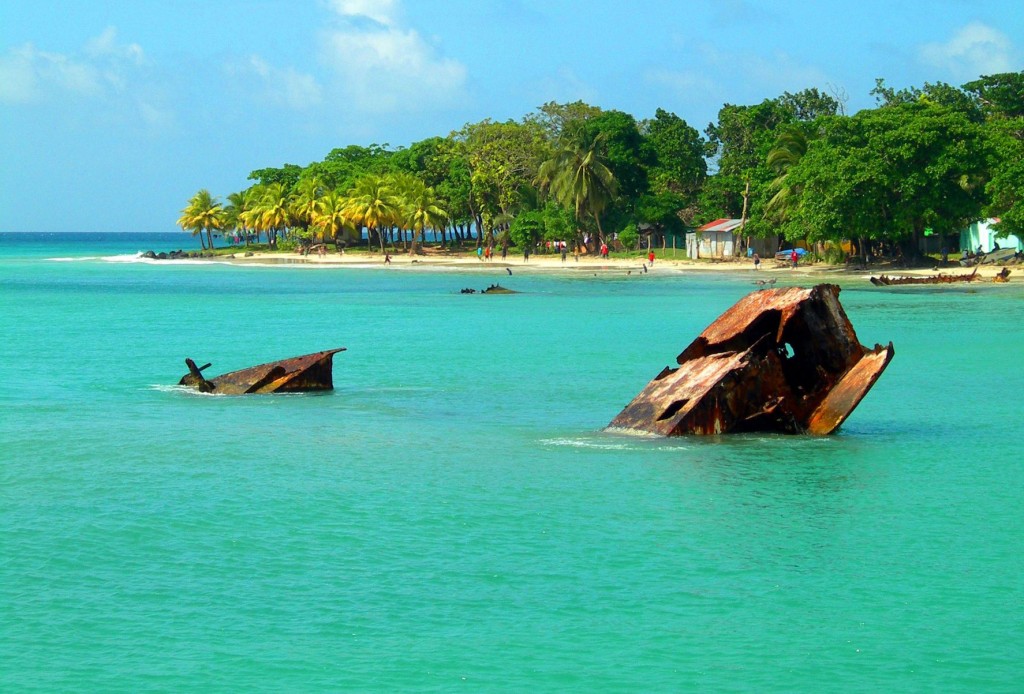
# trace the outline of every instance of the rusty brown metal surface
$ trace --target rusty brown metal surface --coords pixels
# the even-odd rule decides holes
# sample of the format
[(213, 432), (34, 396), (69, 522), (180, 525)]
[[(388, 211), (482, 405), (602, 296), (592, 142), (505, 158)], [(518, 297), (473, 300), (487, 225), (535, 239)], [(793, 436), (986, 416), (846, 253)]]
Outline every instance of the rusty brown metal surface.
[(893, 356), (892, 344), (868, 349), (861, 345), (838, 299), (839, 286), (824, 284), (809, 288), (792, 287), (752, 292), (734, 305), (702, 332), (676, 359), (678, 367), (666, 367), (609, 423), (609, 429), (672, 436), (693, 434), (702, 435), (754, 431), (830, 434), (845, 420), (876, 381)]
[(244, 369), (227, 373), (209, 380), (202, 375), (201, 371), (209, 366), (197, 367), (191, 359), (185, 359), (190, 372), (179, 381), (179, 385), (190, 386), (202, 392), (231, 395), (323, 391), (333, 389), (333, 355), (346, 349), (338, 348), (258, 365)]

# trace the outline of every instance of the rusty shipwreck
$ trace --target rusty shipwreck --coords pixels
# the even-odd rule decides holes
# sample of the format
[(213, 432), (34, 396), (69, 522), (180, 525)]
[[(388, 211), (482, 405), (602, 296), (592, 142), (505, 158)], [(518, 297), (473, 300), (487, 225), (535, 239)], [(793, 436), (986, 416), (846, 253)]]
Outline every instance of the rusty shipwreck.
[(182, 377), (178, 384), (196, 389), (200, 392), (231, 395), (325, 391), (333, 389), (333, 355), (346, 349), (338, 348), (266, 363), (227, 373), (209, 380), (201, 374), (210, 364), (198, 367), (192, 359), (186, 358), (189, 373)]
[(893, 343), (869, 349), (861, 344), (838, 299), (840, 287), (822, 283), (811, 288), (792, 287), (756, 291), (744, 297), (712, 323), (676, 358), (678, 366), (665, 368), (609, 423), (609, 430), (670, 436), (705, 435), (759, 431), (828, 435), (837, 429), (865, 396), (894, 356)]

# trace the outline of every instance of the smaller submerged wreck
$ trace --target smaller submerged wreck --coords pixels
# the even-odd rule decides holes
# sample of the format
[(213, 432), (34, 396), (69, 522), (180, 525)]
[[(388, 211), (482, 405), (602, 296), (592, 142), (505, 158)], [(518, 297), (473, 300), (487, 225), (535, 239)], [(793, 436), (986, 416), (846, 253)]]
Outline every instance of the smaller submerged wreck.
[(794, 287), (756, 291), (741, 299), (700, 334), (676, 359), (678, 367), (666, 367), (609, 423), (610, 430), (659, 434), (664, 436), (701, 435), (761, 431), (826, 435), (835, 431), (865, 396), (894, 356), (893, 343), (869, 349), (861, 345), (838, 299), (840, 287), (823, 283), (809, 289)]
[(333, 355), (346, 349), (338, 348), (258, 365), (229, 373), (208, 380), (201, 374), (210, 364), (198, 368), (192, 359), (184, 359), (190, 371), (179, 380), (179, 385), (192, 387), (201, 392), (231, 395), (327, 391), (333, 389)]

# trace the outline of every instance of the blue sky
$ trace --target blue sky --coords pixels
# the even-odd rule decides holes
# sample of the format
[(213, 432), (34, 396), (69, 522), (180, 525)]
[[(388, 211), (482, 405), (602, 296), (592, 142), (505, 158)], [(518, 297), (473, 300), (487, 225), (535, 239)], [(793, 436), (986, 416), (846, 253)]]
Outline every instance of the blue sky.
[(836, 0), (586, 0), (123, 0), (0, 0), (0, 231), (170, 231), (189, 196), (204, 186), (220, 197), (248, 186), (251, 169), (320, 160), (335, 146), (376, 143), (403, 145), (487, 118), (517, 120), (544, 102), (581, 100), (646, 118), (662, 106), (702, 131), (724, 103), (747, 104), (810, 87), (848, 95), (848, 113), (875, 105), (869, 94), (878, 76), (897, 88), (941, 81), (958, 85), (984, 74), (1021, 70), (1024, 62), (1024, 15), (1019, 0), (844, 1)]

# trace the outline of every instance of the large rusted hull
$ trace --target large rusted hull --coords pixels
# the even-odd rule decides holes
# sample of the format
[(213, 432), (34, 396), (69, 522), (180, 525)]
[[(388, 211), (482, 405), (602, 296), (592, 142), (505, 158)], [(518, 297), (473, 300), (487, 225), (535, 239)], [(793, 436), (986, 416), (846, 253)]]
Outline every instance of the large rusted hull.
[(200, 372), (210, 365), (198, 368), (191, 359), (185, 359), (190, 372), (179, 381), (179, 385), (190, 386), (202, 392), (231, 395), (324, 391), (333, 389), (333, 355), (346, 349), (338, 348), (263, 364), (224, 374), (210, 380), (205, 379)]
[(611, 429), (672, 436), (720, 434), (733, 432), (770, 431), (824, 435), (836, 431), (870, 389), (894, 355), (892, 344), (869, 349), (861, 345), (838, 299), (839, 286), (824, 284), (808, 289), (794, 287), (752, 292), (723, 314), (677, 357), (678, 368), (664, 368), (609, 425)]

